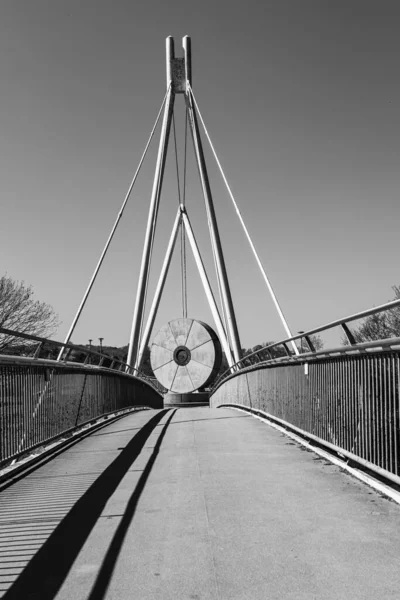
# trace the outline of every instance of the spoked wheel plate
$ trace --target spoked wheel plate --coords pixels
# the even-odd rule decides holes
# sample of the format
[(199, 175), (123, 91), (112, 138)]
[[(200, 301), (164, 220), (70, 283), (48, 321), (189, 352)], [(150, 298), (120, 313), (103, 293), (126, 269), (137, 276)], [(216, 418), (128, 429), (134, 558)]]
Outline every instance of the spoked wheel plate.
[(219, 341), (214, 331), (206, 324), (200, 321), (186, 318), (180, 318), (169, 322), (160, 329), (154, 339), (151, 350), (151, 364), (154, 374), (160, 383), (170, 391), (177, 393), (189, 393), (207, 385), (214, 378), (218, 371), (221, 363), (221, 349)]

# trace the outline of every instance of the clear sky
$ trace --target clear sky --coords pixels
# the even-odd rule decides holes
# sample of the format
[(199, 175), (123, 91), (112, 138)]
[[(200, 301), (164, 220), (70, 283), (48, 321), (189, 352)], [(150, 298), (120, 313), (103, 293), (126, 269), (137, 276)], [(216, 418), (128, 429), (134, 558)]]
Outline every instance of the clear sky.
[[(400, 122), (399, 117), (400, 4), (396, 1), (344, 0), (205, 1), (45, 0), (4, 0), (0, 7), (0, 198), (0, 271), (34, 286), (37, 298), (52, 304), (62, 320), (56, 339), (65, 336), (134, 173), (165, 92), (165, 37), (174, 36), (177, 57), (181, 55), (182, 36), (192, 36), (194, 92), (239, 206), (293, 332), (306, 329), (392, 299), (391, 285), (400, 284), (399, 257)], [(107, 345), (128, 343), (158, 140), (157, 135), (96, 285), (72, 340), (79, 344), (102, 336)], [(243, 347), (284, 337), (284, 332), (211, 158), (207, 151), (211, 182)], [(150, 285), (150, 297), (155, 285), (178, 204), (173, 152), (169, 152)], [(191, 150), (188, 168), (187, 206), (206, 264), (211, 272), (212, 262), (200, 187)], [(155, 327), (181, 315), (179, 251), (178, 247)], [(213, 324), (193, 263), (189, 260), (188, 291), (189, 316)], [(184, 111), (183, 97), (176, 97), (178, 141), (182, 158)]]

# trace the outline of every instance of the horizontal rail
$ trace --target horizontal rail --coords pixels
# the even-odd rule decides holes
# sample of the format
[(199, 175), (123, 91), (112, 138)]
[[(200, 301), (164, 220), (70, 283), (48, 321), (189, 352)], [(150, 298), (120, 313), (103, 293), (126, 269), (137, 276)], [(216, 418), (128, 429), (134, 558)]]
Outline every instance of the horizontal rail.
[(63, 347), (71, 349), (76, 349), (85, 352), (89, 354), (98, 356), (103, 357), (108, 356), (101, 353), (99, 353), (84, 346), (74, 344), (70, 342), (67, 343), (54, 340), (35, 335), (19, 332), (15, 330), (11, 330), (6, 328), (0, 327), (0, 333), (11, 336), (12, 337), (16, 337), (30, 341), (36, 341), (41, 343), (45, 343), (51, 345)]
[(321, 350), (313, 352), (304, 353), (300, 355), (282, 356), (246, 366), (239, 370), (228, 374), (224, 379), (220, 378), (213, 386), (212, 393), (216, 392), (219, 386), (223, 384), (225, 380), (235, 377), (241, 373), (253, 371), (265, 366), (283, 365), (292, 364), (303, 364), (318, 360), (340, 356), (350, 356), (359, 355), (364, 353), (381, 352), (388, 352), (392, 350), (400, 350), (400, 337), (391, 338), (369, 342), (361, 343), (354, 346), (342, 346), (335, 348)]
[[(312, 336), (339, 326), (343, 326), (351, 348), (355, 349), (367, 347), (369, 343), (356, 344), (352, 336), (347, 327), (348, 323), (376, 314), (397, 308), (400, 308), (400, 299), (398, 299), (379, 306), (356, 313), (330, 322), (326, 324), (284, 339), (265, 346), (247, 355), (223, 372), (218, 378), (214, 384), (211, 393), (214, 393), (222, 381), (231, 375), (241, 370), (245, 367), (245, 362), (253, 358), (257, 358), (259, 354), (265, 351), (269, 353), (273, 349), (281, 346), (285, 348), (287, 355), (291, 356), (287, 346), (290, 342), (302, 339), (306, 340)], [(371, 342), (372, 345), (385, 346), (387, 342), (400, 344), (400, 338), (389, 338), (389, 340), (379, 340), (375, 342)], [(326, 355), (333, 352), (349, 352), (349, 345), (335, 349), (325, 350), (322, 352)], [(310, 353), (304, 353), (291, 357), (295, 360), (302, 360), (302, 357), (311, 355), (316, 357), (321, 352), (312, 352)], [(261, 362), (269, 362), (275, 358), (270, 360)], [(350, 334), (352, 339), (348, 339)]]
[[(0, 334), (6, 335), (34, 342), (38, 342), (40, 345), (38, 349), (46, 345), (65, 348), (70, 351), (75, 350), (85, 354), (86, 358), (84, 364), (88, 365), (88, 357), (95, 357), (99, 359), (99, 366), (109, 369), (120, 371), (123, 369), (127, 374), (136, 376), (146, 381), (161, 393), (165, 390), (155, 378), (147, 375), (138, 369), (121, 360), (111, 357), (107, 354), (101, 353), (83, 346), (70, 343), (61, 342), (42, 337), (0, 327)], [(32, 358), (36, 361), (39, 360), (37, 351), (33, 357), (23, 357), (4, 354), (0, 354), (2, 360), (12, 356), (15, 360), (25, 358)], [(67, 363), (69, 353), (66, 353), (62, 361), (63, 363)], [(57, 359), (55, 362), (60, 363)], [(110, 365), (106, 364), (110, 361)], [(54, 362), (50, 359), (47, 360)]]

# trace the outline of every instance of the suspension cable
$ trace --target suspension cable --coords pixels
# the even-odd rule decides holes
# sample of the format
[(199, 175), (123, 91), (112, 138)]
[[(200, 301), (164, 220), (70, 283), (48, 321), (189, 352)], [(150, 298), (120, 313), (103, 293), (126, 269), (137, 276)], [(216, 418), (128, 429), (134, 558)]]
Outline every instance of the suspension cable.
[[(292, 337), (289, 327), (277, 299), (271, 284), (269, 280), (259, 257), (243, 219), (230, 187), (227, 180), (211, 140), (192, 90), (191, 86), (189, 84), (189, 92), (192, 98), (203, 127), (205, 133), (225, 184), (235, 209), (257, 263), (267, 286), (280, 318), (285, 330), (289, 337)], [(293, 340), (291, 344), (296, 355), (299, 354), (298, 348)]]
[[(68, 343), (73, 333), (77, 323), (97, 276), (104, 259), (124, 211), (131, 194), (133, 188), (153, 137), (161, 115), (171, 86), (170, 84), (166, 92), (159, 111), (148, 140), (136, 171), (127, 192), (113, 227), (103, 250), (97, 264), (88, 286), (66, 337), (64, 343)], [(60, 361), (64, 352), (64, 347), (61, 347), (57, 360)]]

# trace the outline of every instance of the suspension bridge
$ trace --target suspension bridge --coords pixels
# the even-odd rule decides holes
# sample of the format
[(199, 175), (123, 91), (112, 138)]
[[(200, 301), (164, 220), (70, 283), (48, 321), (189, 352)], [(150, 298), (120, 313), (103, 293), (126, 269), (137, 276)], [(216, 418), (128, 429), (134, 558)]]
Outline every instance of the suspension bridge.
[[(399, 598), (400, 457), (400, 337), (359, 343), (351, 326), (362, 318), (399, 309), (400, 299), (342, 318), (296, 335), (292, 333), (221, 166), (192, 89), (191, 38), (183, 38), (183, 58), (176, 57), (173, 38), (166, 39), (167, 86), (165, 96), (135, 174), (66, 337), (60, 342), (0, 327), (0, 336), (20, 339), (31, 352), (27, 355), (0, 354), (0, 598), (11, 599), (184, 599)], [(161, 130), (126, 362), (70, 342), (117, 229), (160, 120)], [(240, 338), (202, 141), (206, 137), (281, 323), (283, 339), (242, 357)], [(180, 188), (174, 113), (176, 97), (181, 94), (185, 103), (185, 155), (190, 137), (202, 187), (218, 290), (212, 289), (185, 200), (185, 177)], [(147, 309), (148, 287), (169, 138), (174, 138), (179, 204), (154, 295)], [(181, 252), (182, 311), (154, 332), (155, 321), (178, 238)], [(213, 320), (212, 325), (190, 317), (187, 310), (186, 254), (191, 249)], [(339, 327), (346, 341), (340, 348), (316, 349), (313, 336)], [(143, 373), (143, 355), (150, 344), (153, 376)], [(57, 360), (48, 356), (49, 350), (57, 350)]]

